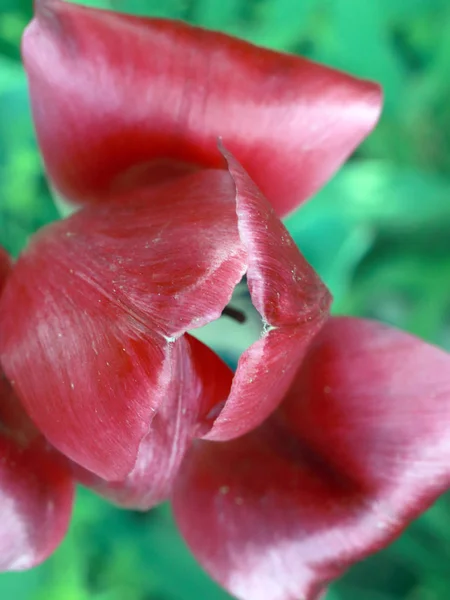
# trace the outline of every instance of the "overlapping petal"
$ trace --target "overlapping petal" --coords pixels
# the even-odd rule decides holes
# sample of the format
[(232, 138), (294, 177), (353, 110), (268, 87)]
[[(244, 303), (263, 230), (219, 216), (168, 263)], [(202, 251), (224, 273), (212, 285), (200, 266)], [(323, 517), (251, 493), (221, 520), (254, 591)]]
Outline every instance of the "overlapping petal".
[(371, 130), (379, 115), (381, 100), (379, 87), (303, 59), (262, 49), (218, 33), (205, 31), (179, 22), (131, 17), (82, 7), (56, 0), (37, 0), (35, 18), (24, 35), (23, 54), (29, 80), (34, 118), (40, 145), (51, 180), (62, 195), (75, 202), (96, 202), (104, 200), (111, 194), (147, 182), (178, 175), (189, 169), (201, 167), (216, 168), (223, 164), (215, 142), (220, 135), (280, 215), (291, 211), (321, 186)]
[[(280, 403), (288, 390), (311, 341), (326, 321), (331, 298), (329, 291), (300, 253), (286, 229), (243, 168), (225, 148), (221, 146), (221, 151), (226, 158), (233, 187), (232, 196), (235, 200), (239, 235), (247, 254), (248, 265), (246, 275), (252, 302), (261, 315), (264, 325), (261, 338), (249, 347), (240, 358), (232, 383), (229, 369), (209, 350), (193, 338), (189, 338), (190, 345), (196, 344), (196, 369), (205, 371), (198, 379), (212, 386), (209, 394), (203, 393), (203, 407), (197, 414), (198, 426), (195, 430), (195, 436), (215, 440), (225, 440), (238, 437), (262, 423)], [(152, 431), (141, 446), (139, 458), (133, 471), (124, 481), (111, 484), (83, 476), (81, 481), (117, 503), (140, 508), (147, 508), (167, 496), (181, 459), (192, 438), (185, 435), (186, 428), (179, 428), (177, 419), (181, 410), (190, 405), (191, 391), (181, 387), (178, 395), (161, 407), (152, 424)], [(162, 435), (164, 440), (158, 444), (160, 456), (156, 457), (151, 446), (155, 435)], [(186, 378), (173, 371), (171, 385), (177, 386), (176, 380)], [(160, 432), (154, 430), (154, 426), (162, 428)], [(158, 482), (158, 477), (162, 477), (162, 486)], [(171, 459), (175, 453), (178, 460)], [(188, 415), (195, 417), (191, 410)]]
[[(134, 468), (141, 441), (147, 436), (152, 420), (165, 403), (177, 405), (178, 388), (172, 384), (180, 375), (180, 336), (186, 331), (219, 317), (247, 266), (247, 257), (238, 233), (234, 186), (227, 171), (200, 171), (179, 182), (153, 189), (139, 191), (138, 196), (111, 207), (88, 207), (66, 220), (49, 226), (38, 234), (18, 260), (5, 288), (0, 305), (0, 323), (3, 333), (0, 343), (0, 356), (6, 372), (30, 415), (51, 443), (75, 462), (108, 480), (122, 480)], [(185, 390), (198, 389), (198, 396), (188, 393), (184, 410), (200, 413), (204, 404), (199, 381), (184, 379)], [(193, 368), (188, 371), (194, 376), (197, 371)]]
[(450, 358), (448, 354), (409, 335), (373, 322), (347, 318), (332, 318), (316, 337), (289, 393), (277, 412), (258, 429), (239, 439), (225, 443), (197, 442), (183, 463), (174, 497), (176, 517), (182, 532), (196, 557), (220, 583), (238, 597), (247, 600), (292, 600), (299, 597), (311, 600), (319, 597), (330, 580), (340, 575), (349, 565), (390, 542), (450, 484)]
[[(122, 481), (108, 482), (74, 464), (73, 469), (78, 481), (119, 506), (142, 510), (147, 510), (160, 502), (169, 498), (172, 491), (173, 481), (177, 475), (180, 464), (192, 440), (192, 430), (201, 435), (197, 427), (206, 421), (205, 417), (210, 413), (216, 403), (222, 404), (229, 392), (232, 374), (229, 368), (209, 349), (193, 337), (187, 335), (179, 341), (178, 350), (177, 376), (171, 379), (167, 401), (163, 402), (151, 424), (151, 430), (141, 442), (135, 466), (129, 475)], [(198, 397), (200, 397), (203, 405), (198, 406)], [(198, 383), (202, 382), (201, 390)]]
[[(229, 439), (240, 435), (260, 424), (278, 405), (289, 386), (309, 344), (326, 319), (330, 297), (328, 291), (301, 255), (270, 205), (232, 155), (222, 148), (230, 170), (201, 170), (171, 182), (140, 190), (113, 205), (87, 207), (67, 220), (52, 225), (40, 232), (18, 261), (0, 304), (0, 323), (4, 331), (0, 351), (4, 366), (27, 410), (52, 444), (81, 467), (77, 472), (82, 481), (118, 503), (145, 508), (166, 497), (191, 438)], [(231, 387), (232, 374), (219, 358), (196, 340), (182, 337), (186, 332), (218, 318), (245, 272), (252, 299), (264, 322), (263, 336), (242, 355)]]
[(239, 232), (248, 254), (247, 280), (252, 302), (262, 317), (264, 328), (261, 338), (246, 350), (240, 358), (229, 397), (206, 437), (215, 440), (225, 440), (240, 436), (258, 425), (278, 406), (288, 389), (311, 341), (327, 319), (331, 296), (317, 274), (300, 253), (287, 230), (275, 214), (273, 209), (238, 162), (226, 149), (222, 149), (236, 188), (236, 200)]
[[(74, 492), (72, 477), (67, 465), (54, 449), (50, 447), (36, 429), (25, 413), (0, 367), (0, 571), (25, 569), (37, 565), (48, 557), (61, 541), (67, 529), (71, 514)], [(0, 247), (0, 291), (9, 269), (9, 260), (5, 252)]]

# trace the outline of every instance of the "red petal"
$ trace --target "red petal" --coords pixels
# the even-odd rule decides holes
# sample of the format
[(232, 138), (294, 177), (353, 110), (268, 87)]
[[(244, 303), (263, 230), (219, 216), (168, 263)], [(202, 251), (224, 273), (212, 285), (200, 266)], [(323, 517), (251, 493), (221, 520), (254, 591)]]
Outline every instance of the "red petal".
[[(66, 533), (71, 515), (74, 493), (74, 487), (71, 476), (61, 457), (47, 444), (31, 422), (20, 404), (0, 367), (0, 567), (0, 571), (19, 570), (33, 567), (47, 558), (59, 544)], [(7, 277), (11, 272), (11, 261), (5, 250), (0, 247), (0, 294), (2, 291)]]
[(197, 558), (220, 583), (238, 597), (247, 600), (289, 600), (300, 597), (310, 600), (317, 598), (330, 580), (339, 576), (351, 564), (390, 543), (411, 520), (428, 507), (450, 484), (450, 358), (448, 354), (411, 336), (373, 322), (344, 318), (331, 319), (315, 339), (295, 383), (279, 411), (259, 429), (237, 440), (221, 444), (199, 441), (182, 464), (175, 494), (175, 513), (182, 532)]
[[(0, 571), (13, 570), (20, 570), (33, 567), (47, 558), (57, 547), (66, 533), (71, 514), (74, 494), (74, 487), (72, 478), (66, 466), (56, 452), (50, 448), (26, 417), (3, 374), (0, 373)], [(22, 424), (22, 429), (14, 429), (18, 424)]]
[[(199, 412), (204, 415), (217, 403), (223, 403), (229, 392), (233, 373), (214, 353), (196, 339), (187, 335), (180, 340), (181, 345), (178, 350), (178, 362), (179, 376), (172, 379), (166, 401), (162, 405), (152, 422), (151, 431), (141, 442), (136, 463), (132, 471), (125, 480), (118, 482), (108, 482), (74, 464), (74, 471), (79, 481), (107, 499), (123, 507), (146, 510), (170, 497), (173, 481), (177, 474), (181, 462), (192, 439), (192, 431), (198, 420), (199, 413), (198, 404), (200, 398), (203, 404)], [(199, 388), (191, 383), (206, 381), (206, 387)]]
[[(52, 444), (71, 459), (105, 479), (121, 480), (133, 469), (137, 457), (139, 445), (148, 432), (153, 417), (171, 390), (171, 381), (177, 374), (177, 338), (187, 330), (218, 318), (246, 269), (246, 255), (239, 238), (232, 180), (226, 171), (202, 171), (177, 182), (142, 193), (139, 199), (111, 207), (88, 207), (67, 220), (53, 224), (38, 234), (18, 261), (7, 283), (0, 305), (0, 324), (3, 334), (0, 343), (0, 358), (29, 414)], [(197, 384), (186, 380), (186, 386)]]
[[(14, 394), (10, 385), (0, 365), (0, 435), (13, 437), (19, 444), (24, 445), (32, 441), (39, 436), (38, 432)], [(12, 262), (11, 258), (6, 251), (0, 245), (0, 296), (12, 269)]]
[(247, 249), (249, 260), (247, 279), (253, 304), (262, 316), (265, 327), (262, 337), (245, 351), (239, 361), (230, 396), (206, 437), (215, 440), (225, 440), (240, 436), (257, 426), (278, 406), (288, 389), (303, 358), (309, 344), (327, 318), (331, 297), (327, 289), (315, 272), (300, 253), (286, 229), (255, 185), (232, 155), (223, 149), (236, 189), (237, 212), (240, 236)]
[(7, 275), (8, 275), (11, 269), (11, 259), (5, 249), (0, 246), (0, 295), (6, 282)]
[(60, 544), (67, 530), (71, 514), (74, 495), (74, 485), (70, 474), (65, 466), (57, 461), (55, 452), (48, 450), (40, 444), (32, 445), (26, 449), (21, 449), (10, 439), (0, 436), (0, 512), (2, 516), (0, 527), (0, 570), (20, 570), (30, 568), (44, 561)]
[(34, 117), (40, 144), (49, 174), (60, 193), (76, 202), (99, 201), (111, 192), (143, 181), (175, 174), (193, 166), (218, 167), (223, 163), (215, 142), (220, 135), (281, 216), (290, 211), (312, 194), (327, 180), (374, 126), (380, 112), (381, 98), (379, 87), (300, 58), (259, 48), (216, 32), (209, 32), (178, 22), (130, 17), (86, 8), (55, 0), (40, 0), (37, 4), (37, 15), (23, 37), (23, 54), (29, 78)]

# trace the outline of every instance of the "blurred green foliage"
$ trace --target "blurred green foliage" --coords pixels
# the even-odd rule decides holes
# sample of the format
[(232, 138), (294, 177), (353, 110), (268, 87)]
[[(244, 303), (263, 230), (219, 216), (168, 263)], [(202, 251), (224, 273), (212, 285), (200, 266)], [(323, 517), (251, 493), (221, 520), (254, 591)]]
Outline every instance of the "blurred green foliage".
[[(208, 27), (220, 29), (269, 47), (299, 53), (363, 77), (379, 80), (385, 89), (385, 109), (379, 127), (335, 178), (308, 205), (287, 220), (296, 241), (333, 290), (336, 312), (375, 317), (402, 327), (450, 349), (450, 44), (450, 2), (444, 0), (102, 0), (85, 3), (140, 14), (180, 18)], [(64, 544), (45, 565), (26, 573), (0, 576), (0, 598), (20, 600), (176, 600), (228, 598), (199, 569), (179, 538), (166, 506), (146, 514), (120, 511), (84, 491), (79, 496), (72, 527)], [(58, 217), (47, 188), (33, 134), (25, 78), (20, 64), (19, 39), (32, 11), (31, 0), (0, 0), (0, 243), (17, 255), (35, 229)], [(328, 600), (447, 600), (450, 596), (450, 502), (444, 497), (405, 533), (391, 548), (355, 567), (329, 591)]]

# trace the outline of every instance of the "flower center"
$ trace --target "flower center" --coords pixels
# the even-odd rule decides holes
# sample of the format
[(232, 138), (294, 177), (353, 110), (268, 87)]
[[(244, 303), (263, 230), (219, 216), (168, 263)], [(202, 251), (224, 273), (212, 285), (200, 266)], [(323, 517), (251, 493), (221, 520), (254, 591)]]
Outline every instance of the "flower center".
[(226, 316), (230, 318), (239, 323), (244, 323), (247, 319), (245, 313), (238, 309), (233, 307), (229, 305), (225, 307), (225, 308), (222, 312), (222, 316)]
[(222, 316), (217, 320), (202, 327), (188, 332), (207, 345), (226, 361), (232, 368), (236, 368), (239, 357), (248, 347), (261, 337), (263, 330), (263, 323), (260, 315), (252, 305), (245, 277), (237, 286), (229, 303), (222, 312)]

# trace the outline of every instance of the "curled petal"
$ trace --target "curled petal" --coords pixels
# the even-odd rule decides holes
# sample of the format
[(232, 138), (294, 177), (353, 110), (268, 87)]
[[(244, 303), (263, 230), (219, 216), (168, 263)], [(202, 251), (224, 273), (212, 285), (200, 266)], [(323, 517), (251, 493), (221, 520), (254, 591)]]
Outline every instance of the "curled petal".
[(235, 158), (227, 150), (221, 148), (228, 162), (229, 170), (235, 184), (239, 234), (248, 254), (247, 280), (252, 302), (263, 319), (264, 329), (262, 337), (245, 351), (240, 358), (229, 397), (219, 415), (215, 418), (212, 428), (205, 437), (214, 440), (225, 440), (240, 436), (257, 426), (278, 406), (288, 389), (311, 341), (328, 317), (331, 295), (316, 273), (300, 253), (288, 232), (275, 213), (273, 209)]
[(50, 177), (59, 192), (73, 202), (96, 202), (108, 198), (110, 194), (146, 182), (172, 177), (198, 167), (217, 168), (223, 164), (215, 142), (220, 135), (281, 216), (292, 210), (313, 193), (326, 181), (372, 129), (380, 113), (381, 95), (377, 86), (297, 57), (262, 49), (219, 33), (202, 30), (180, 22), (131, 17), (87, 8), (56, 0), (41, 0), (37, 3), (36, 16), (23, 37), (23, 55), (29, 79), (34, 118), (40, 145)]
[[(140, 190), (138, 195), (114, 206), (90, 206), (64, 221), (51, 225), (36, 236), (17, 262), (0, 301), (0, 357), (6, 373), (33, 420), (51, 443), (76, 463), (108, 480), (123, 480), (134, 467), (141, 442), (147, 434), (152, 420), (173, 390), (172, 381), (177, 375), (177, 340), (187, 330), (218, 318), (246, 269), (247, 257), (238, 234), (233, 185), (227, 171), (200, 171), (172, 183), (148, 190)], [(203, 402), (201, 394), (197, 400), (200, 411)], [(198, 385), (193, 380), (185, 385)]]
[(241, 438), (223, 444), (197, 441), (182, 465), (174, 496), (175, 514), (183, 535), (201, 564), (230, 592), (245, 600), (289, 600), (300, 597), (309, 600), (317, 599), (331, 580), (341, 575), (352, 563), (385, 546), (400, 534), (409, 522), (429, 506), (450, 484), (450, 355), (409, 335), (372, 322), (348, 318), (336, 318), (329, 321), (315, 339), (292, 387), (278, 411), (258, 429)]

